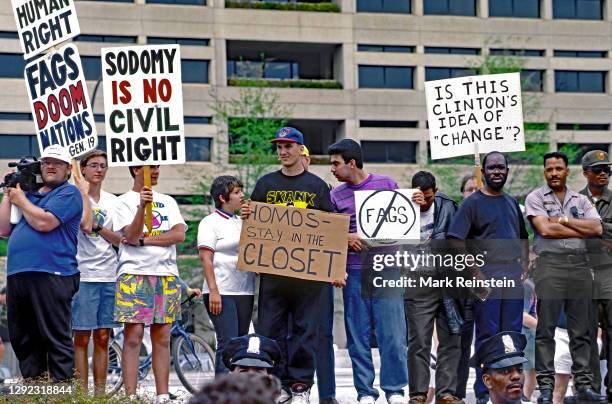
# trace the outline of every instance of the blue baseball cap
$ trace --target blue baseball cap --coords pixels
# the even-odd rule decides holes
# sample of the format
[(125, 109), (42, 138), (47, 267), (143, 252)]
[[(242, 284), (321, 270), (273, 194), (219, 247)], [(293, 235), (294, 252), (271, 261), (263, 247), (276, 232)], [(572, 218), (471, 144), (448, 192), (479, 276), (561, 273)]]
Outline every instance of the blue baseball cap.
[(277, 142), (293, 142), (302, 145), (304, 144), (304, 138), (302, 133), (298, 130), (292, 127), (283, 127), (276, 132), (273, 140), (271, 140), (272, 143)]

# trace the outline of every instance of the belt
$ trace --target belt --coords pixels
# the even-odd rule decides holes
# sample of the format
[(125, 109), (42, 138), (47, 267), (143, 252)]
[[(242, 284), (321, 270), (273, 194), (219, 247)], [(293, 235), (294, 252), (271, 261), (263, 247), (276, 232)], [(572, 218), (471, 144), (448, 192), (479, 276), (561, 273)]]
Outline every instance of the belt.
[(557, 253), (545, 253), (540, 253), (539, 258), (544, 260), (560, 262), (573, 264), (578, 263), (584, 263), (588, 262), (588, 257), (586, 253), (571, 254)]

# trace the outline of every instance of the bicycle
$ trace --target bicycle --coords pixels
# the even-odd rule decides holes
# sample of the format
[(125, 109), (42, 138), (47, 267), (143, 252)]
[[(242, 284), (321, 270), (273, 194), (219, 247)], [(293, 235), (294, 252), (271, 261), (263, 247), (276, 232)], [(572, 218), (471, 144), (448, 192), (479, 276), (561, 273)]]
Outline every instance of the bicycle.
[[(193, 300), (195, 293), (181, 303), (181, 318), (173, 323), (171, 330), (171, 358), (172, 364), (181, 383), (191, 394), (195, 394), (203, 383), (214, 378), (215, 372), (215, 353), (208, 343), (198, 336), (190, 333), (190, 328), (188, 324), (189, 309), (195, 304)], [(122, 372), (121, 368), (122, 350), (120, 342), (123, 336), (123, 328), (113, 338), (109, 344), (109, 358), (107, 376), (106, 392), (109, 397), (118, 392), (123, 384)], [(140, 359), (138, 370), (138, 380), (141, 381), (145, 379), (152, 365), (152, 353), (148, 352), (147, 356)]]

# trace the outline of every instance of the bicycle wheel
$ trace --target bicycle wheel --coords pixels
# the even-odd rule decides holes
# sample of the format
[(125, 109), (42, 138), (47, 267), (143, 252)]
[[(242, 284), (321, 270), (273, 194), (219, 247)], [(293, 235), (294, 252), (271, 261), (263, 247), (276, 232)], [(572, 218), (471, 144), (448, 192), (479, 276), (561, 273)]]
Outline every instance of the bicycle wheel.
[(190, 393), (195, 394), (205, 382), (214, 378), (215, 374), (215, 354), (211, 347), (199, 336), (190, 334), (188, 338), (181, 336), (177, 339), (172, 353), (172, 357), (177, 375), (183, 385)]
[(123, 383), (121, 362), (122, 356), (122, 350), (118, 342), (114, 341), (109, 346), (109, 358), (107, 374), (106, 391), (107, 395), (111, 396), (118, 392), (121, 387)]

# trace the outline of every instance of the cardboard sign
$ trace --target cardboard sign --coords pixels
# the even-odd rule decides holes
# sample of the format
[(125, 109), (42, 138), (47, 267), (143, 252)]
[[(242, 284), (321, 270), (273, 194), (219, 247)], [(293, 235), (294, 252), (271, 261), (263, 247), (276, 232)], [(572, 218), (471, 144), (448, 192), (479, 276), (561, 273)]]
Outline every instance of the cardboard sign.
[(24, 58), (28, 59), (52, 47), (80, 34), (80, 29), (73, 0), (11, 0), (14, 15), (23, 52)]
[[(361, 238), (370, 241), (383, 241), (381, 244), (391, 244), (385, 241), (420, 240), (420, 208), (411, 200), (414, 189), (398, 189), (396, 190), (378, 190), (356, 191), (355, 196), (357, 231)], [(369, 243), (375, 245), (377, 243)]]
[(479, 76), (473, 76), (425, 82), (425, 88), (432, 160), (474, 154), (478, 143), (478, 152), (485, 153), (492, 151), (508, 152), (525, 150), (521, 95), (520, 72)]
[(346, 270), (349, 222), (349, 216), (314, 210), (251, 202), (253, 213), (243, 222), (239, 250), (238, 269), (254, 272), (272, 274), (309, 280), (330, 281), (343, 278)]
[(185, 149), (180, 48), (176, 45), (154, 45), (102, 49), (103, 90), (104, 96), (108, 161), (110, 166), (181, 164), (185, 163)]
[(40, 151), (51, 145), (57, 144), (67, 149), (73, 158), (80, 156), (97, 147), (97, 134), (89, 96), (77, 47), (71, 43), (51, 53), (28, 64), (25, 68), (24, 74), (36, 129)]

